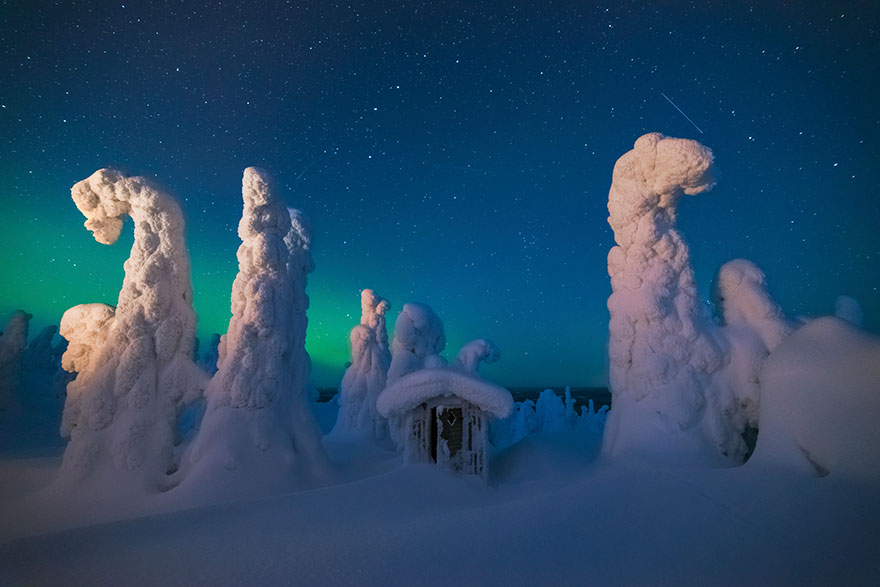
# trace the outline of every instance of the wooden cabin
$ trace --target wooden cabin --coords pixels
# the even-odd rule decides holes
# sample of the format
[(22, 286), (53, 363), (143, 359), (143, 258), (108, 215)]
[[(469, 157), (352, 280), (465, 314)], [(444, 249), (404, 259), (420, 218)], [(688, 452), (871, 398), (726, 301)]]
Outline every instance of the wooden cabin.
[(387, 387), (377, 399), (377, 409), (384, 417), (402, 422), (402, 438), (404, 461), (409, 462), (430, 462), (451, 471), (488, 478), (487, 455), (489, 417), (505, 418), (512, 412), (513, 400), (509, 391), (471, 374), (449, 368), (428, 368), (406, 375)]

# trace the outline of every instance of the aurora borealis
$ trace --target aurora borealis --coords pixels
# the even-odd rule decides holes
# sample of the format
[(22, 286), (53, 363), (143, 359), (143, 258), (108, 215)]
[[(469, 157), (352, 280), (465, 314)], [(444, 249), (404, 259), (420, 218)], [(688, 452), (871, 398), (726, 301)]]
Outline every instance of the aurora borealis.
[(6, 2), (0, 31), (4, 54), (0, 71), (0, 216), (3, 220), (1, 319), (18, 307), (33, 313), (32, 333), (78, 303), (116, 301), (131, 240), (130, 226), (111, 248), (94, 242), (69, 196), (70, 186), (104, 166), (153, 177), (178, 198), (186, 213), (200, 339), (227, 327), (231, 283), (235, 274), (242, 169), (253, 164), (272, 171), (289, 205), (304, 210), (315, 231), (308, 346), (319, 386), (335, 386), (347, 358), (348, 330), (359, 321), (359, 290), (367, 286), (391, 301), (390, 323), (407, 300), (428, 303), (445, 322), (450, 355), (471, 338), (487, 337), (500, 346), (503, 359), (486, 373), (507, 386), (605, 384), (608, 280), (605, 255), (613, 243), (605, 209), (613, 164), (646, 131), (697, 139), (714, 150), (721, 177), (714, 191), (682, 202), (679, 225), (690, 244), (700, 289), (707, 294), (714, 271), (730, 258), (747, 257), (764, 269), (777, 302), (791, 315), (831, 314), (836, 296), (848, 293), (863, 303), (868, 330), (880, 329), (880, 205), (875, 192), (880, 180), (880, 7), (867, 2), (745, 3), (651, 3), (293, 2), (181, 2)]

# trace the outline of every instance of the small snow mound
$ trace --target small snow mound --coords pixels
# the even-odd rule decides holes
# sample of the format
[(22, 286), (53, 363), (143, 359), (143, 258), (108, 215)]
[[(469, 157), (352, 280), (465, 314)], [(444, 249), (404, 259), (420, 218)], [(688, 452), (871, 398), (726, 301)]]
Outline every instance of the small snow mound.
[(863, 326), (864, 315), (862, 307), (859, 301), (851, 296), (841, 295), (835, 300), (835, 316), (847, 321), (859, 327)]
[(877, 423), (880, 419), (880, 339), (857, 329), (839, 318), (823, 317), (810, 322), (786, 339), (769, 357), (760, 373), (761, 395), (760, 431), (755, 453), (748, 465), (764, 463), (796, 467), (820, 476), (827, 475), (862, 479), (880, 480), (880, 438), (877, 434)]
[(404, 376), (389, 386), (378, 396), (377, 405), (378, 412), (384, 417), (401, 414), (435, 397), (450, 396), (457, 396), (475, 405), (497, 418), (505, 418), (511, 413), (513, 406), (513, 398), (508, 390), (482, 379), (454, 370), (443, 368), (426, 368)]

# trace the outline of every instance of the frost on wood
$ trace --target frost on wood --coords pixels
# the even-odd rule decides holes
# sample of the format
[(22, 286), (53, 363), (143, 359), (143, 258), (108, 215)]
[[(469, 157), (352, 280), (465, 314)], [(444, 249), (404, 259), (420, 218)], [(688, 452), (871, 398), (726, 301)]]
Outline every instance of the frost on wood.
[[(695, 141), (670, 138), (653, 132), (637, 139), (634, 149), (621, 157), (615, 165), (608, 203), (609, 219), (617, 245), (607, 255), (613, 293), (607, 302), (610, 313), (609, 359), (613, 407), (608, 418), (603, 451), (612, 455), (632, 450), (675, 455), (676, 459), (715, 461), (720, 454), (740, 461), (747, 450), (740, 435), (745, 421), (728, 377), (737, 378), (741, 373), (727, 374), (732, 342), (710, 319), (708, 308), (699, 300), (687, 246), (676, 225), (676, 207), (683, 194), (694, 195), (710, 190), (715, 183), (712, 151)], [(766, 348), (776, 344), (784, 333), (780, 315), (763, 294), (763, 276), (749, 263), (735, 262), (722, 272), (719, 291), (729, 287), (738, 292), (724, 303), (724, 314), (731, 324), (745, 324)]]
[(304, 347), (308, 301), (305, 291), (307, 274), (313, 268), (308, 227), (298, 211), (291, 214), (278, 197), (274, 185), (265, 171), (249, 167), (244, 171), (242, 189), (244, 206), (238, 232), (242, 242), (238, 250), (239, 271), (232, 286), (231, 303), (232, 316), (227, 333), (220, 342), (218, 369), (206, 391), (208, 406), (199, 432), (185, 458), (186, 474), (210, 475), (215, 471), (239, 471), (245, 475), (274, 468), (287, 471), (297, 456), (316, 461), (324, 458), (317, 426), (309, 410), (307, 397), (309, 361)]
[(376, 410), (376, 401), (380, 392), (384, 389), (391, 358), (388, 341), (385, 316), (390, 306), (389, 302), (377, 295), (373, 290), (366, 289), (361, 292), (361, 305), (362, 313), (360, 323), (352, 329), (350, 336), (352, 352), (350, 365), (346, 371), (339, 388), (339, 410), (334, 431), (355, 430), (367, 431), (379, 439), (384, 438), (387, 431), (387, 421)]
[(101, 244), (113, 244), (118, 238), (126, 215), (134, 221), (134, 245), (124, 266), (125, 274), (116, 309), (102, 304), (79, 305), (65, 312), (59, 333), (71, 342), (63, 358), (63, 368), (79, 373), (69, 385), (61, 431), (70, 436), (61, 471), (62, 478), (75, 480), (89, 475), (99, 468), (108, 468), (116, 475), (128, 475), (148, 491), (158, 489), (168, 471), (173, 469), (173, 425), (182, 405), (197, 398), (204, 384), (204, 376), (192, 360), (196, 318), (192, 305), (189, 258), (185, 247), (183, 215), (175, 200), (142, 177), (125, 177), (115, 170), (103, 169), (73, 186), (71, 193), (76, 206), (86, 218), (85, 226)]
[(439, 355), (445, 348), (446, 342), (443, 323), (428, 305), (407, 302), (396, 320), (392, 345), (392, 359), (387, 378), (389, 385), (403, 376), (428, 366), (437, 366), (445, 364), (445, 360)]
[(27, 345), (29, 321), (33, 316), (25, 311), (18, 310), (9, 318), (3, 331), (0, 335), (0, 410), (7, 410), (11, 408), (16, 396), (20, 375), (22, 354)]

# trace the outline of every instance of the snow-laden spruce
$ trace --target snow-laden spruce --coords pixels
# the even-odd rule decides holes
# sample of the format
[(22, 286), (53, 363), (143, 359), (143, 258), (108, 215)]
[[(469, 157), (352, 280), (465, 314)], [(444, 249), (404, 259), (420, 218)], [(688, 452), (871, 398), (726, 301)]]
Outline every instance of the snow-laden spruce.
[(723, 328), (713, 328), (713, 333), (720, 343), (724, 352), (724, 363), (717, 373), (713, 374), (710, 392), (717, 395), (716, 403), (734, 423), (738, 431), (742, 431), (745, 427), (758, 428), (760, 403), (758, 375), (768, 355), (796, 328), (796, 324), (788, 319), (779, 305), (774, 302), (767, 289), (767, 281), (763, 271), (752, 262), (744, 259), (736, 259), (723, 265), (715, 277), (712, 288), (712, 300)]
[(387, 431), (387, 420), (376, 411), (376, 401), (380, 392), (385, 388), (387, 375), (391, 360), (385, 316), (390, 307), (390, 303), (379, 296), (372, 289), (364, 289), (361, 293), (361, 305), (362, 313), (360, 323), (351, 330), (350, 338), (352, 351), (351, 356), (351, 365), (347, 368), (339, 388), (339, 410), (334, 431), (358, 430), (370, 433), (377, 439), (385, 438)]
[(445, 365), (446, 361), (439, 354), (445, 349), (446, 343), (444, 327), (442, 321), (428, 305), (410, 302), (404, 305), (395, 323), (394, 336), (392, 343), (392, 359), (387, 378), (388, 385), (405, 375), (429, 366)]
[(310, 238), (307, 226), (299, 214), (291, 215), (277, 194), (273, 183), (265, 171), (248, 167), (243, 174), (242, 192), (244, 205), (238, 232), (242, 242), (238, 250), (239, 271), (232, 286), (231, 305), (232, 314), (227, 334), (222, 338), (219, 348), (218, 370), (209, 383), (206, 392), (208, 404), (199, 432), (185, 455), (182, 470), (185, 479), (207, 488), (227, 475), (236, 475), (238, 485), (250, 483), (283, 486), (291, 482), (293, 464), (320, 464), (325, 458), (317, 426), (308, 405), (309, 360), (304, 348), (308, 299), (305, 293), (306, 275), (313, 267), (309, 250)]
[(699, 299), (687, 245), (676, 225), (676, 209), (683, 194), (694, 195), (710, 190), (715, 184), (713, 152), (696, 141), (666, 137), (654, 132), (637, 139), (634, 148), (616, 162), (608, 201), (609, 219), (617, 245), (609, 251), (608, 266), (613, 292), (608, 301), (610, 316), (609, 359), (613, 408), (608, 416), (603, 451), (608, 456), (632, 451), (666, 455), (678, 460), (715, 461), (720, 455), (736, 462), (744, 458), (747, 448), (741, 434), (747, 424), (756, 425), (758, 401), (754, 377), (769, 352), (792, 328), (766, 293), (764, 275), (751, 263), (740, 259), (723, 266), (716, 281), (716, 297), (728, 327), (720, 328), (712, 322), (708, 306)]
[(60, 334), (71, 342), (62, 360), (65, 369), (79, 374), (69, 385), (61, 432), (70, 437), (60, 472), (61, 480), (74, 481), (102, 474), (117, 479), (127, 478), (146, 491), (157, 491), (175, 465), (173, 455), (175, 419), (184, 405), (200, 395), (206, 377), (192, 360), (196, 320), (192, 304), (189, 257), (184, 242), (184, 219), (177, 201), (142, 177), (126, 177), (116, 170), (103, 169), (74, 185), (71, 191), (76, 206), (86, 218), (85, 226), (99, 243), (112, 244), (118, 239), (126, 215), (134, 221), (134, 240), (116, 308), (102, 304), (86, 304), (69, 309), (62, 318)]
[(22, 354), (27, 345), (29, 321), (32, 315), (19, 309), (10, 316), (3, 331), (0, 335), (0, 410), (10, 409), (16, 398), (20, 375)]

